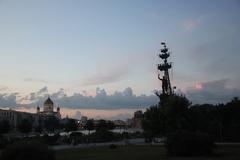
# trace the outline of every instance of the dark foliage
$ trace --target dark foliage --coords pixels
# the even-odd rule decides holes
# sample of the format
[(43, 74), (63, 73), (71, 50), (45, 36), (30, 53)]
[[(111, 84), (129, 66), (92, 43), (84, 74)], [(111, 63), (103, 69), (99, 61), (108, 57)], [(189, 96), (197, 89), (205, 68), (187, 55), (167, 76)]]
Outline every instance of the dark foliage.
[(125, 139), (129, 139), (130, 137), (130, 133), (127, 132), (123, 132), (122, 134), (122, 138)]
[(33, 131), (40, 133), (42, 133), (43, 129), (41, 125), (39, 125), (33, 129), (35, 130)]
[(161, 103), (161, 106), (153, 106), (148, 109), (147, 110), (144, 114), (144, 118), (142, 122), (143, 129), (144, 129), (148, 138), (150, 138), (156, 136), (164, 136), (168, 133), (178, 130), (186, 129), (189, 126), (187, 116), (188, 109), (190, 105), (190, 103), (186, 98), (182, 96), (173, 95), (168, 97), (165, 101)]
[(111, 149), (116, 149), (118, 147), (114, 144), (110, 144), (109, 147)]
[(165, 115), (162, 111), (160, 107), (156, 106), (151, 106), (151, 107), (147, 109), (147, 110), (144, 114), (144, 118), (142, 122), (142, 126), (143, 128), (147, 133), (148, 137), (151, 137), (155, 135), (165, 135), (165, 119), (166, 119)]
[(24, 133), (28, 133), (32, 131), (32, 123), (30, 119), (24, 119), (17, 125), (19, 126), (17, 126), (20, 132)]
[(112, 123), (114, 122), (103, 120), (99, 120), (99, 122), (96, 126), (96, 130), (111, 130), (115, 128), (114, 124)]
[(78, 128), (77, 122), (73, 119), (68, 119), (66, 124), (63, 125), (64, 131), (68, 132), (72, 131), (76, 131)]
[(90, 133), (90, 131), (94, 129), (94, 124), (92, 119), (88, 119), (90, 120), (87, 120), (87, 122), (85, 126), (85, 129), (89, 131), (89, 135)]
[(232, 142), (240, 142), (240, 110), (240, 100), (236, 99), (235, 97), (232, 101), (226, 104), (222, 104), (214, 105), (209, 104), (195, 105), (189, 108), (189, 113), (188, 113), (190, 125), (190, 129), (193, 131), (199, 131), (207, 133), (211, 135), (215, 138), (215, 141), (225, 142), (223, 141)]
[(57, 118), (53, 116), (50, 116), (46, 118), (44, 122), (44, 125), (46, 129), (50, 132), (54, 132), (57, 128), (58, 130), (60, 126), (59, 119), (57, 119)]
[(214, 142), (212, 138), (207, 134), (202, 133), (198, 132), (180, 131), (167, 135), (167, 140), (165, 143), (169, 155), (176, 156), (194, 156), (207, 155), (212, 153), (214, 146)]
[(0, 135), (0, 149), (1, 149), (5, 148), (8, 143), (9, 143), (8, 139)]
[(56, 134), (52, 136), (45, 135), (41, 138), (43, 138), (43, 142), (46, 144), (51, 145), (56, 145), (58, 140), (60, 137), (60, 135), (58, 134)]
[(102, 130), (97, 130), (97, 131), (93, 133), (88, 136), (89, 142), (106, 142), (115, 141), (121, 139), (121, 135), (107, 130), (101, 129)]
[(10, 131), (10, 127), (11, 127), (9, 123), (9, 121), (5, 120), (1, 121), (0, 122), (0, 134), (8, 133)]
[(29, 143), (25, 142), (23, 143), (19, 143), (8, 146), (5, 150), (4, 149), (1, 156), (1, 160), (55, 160), (55, 153), (51, 150), (45, 145), (38, 143)]
[(83, 134), (80, 132), (73, 132), (70, 134), (70, 138), (69, 136), (71, 144), (75, 145), (80, 143), (84, 143), (85, 142), (85, 138)]
[(147, 109), (147, 110), (144, 114), (144, 118), (142, 122), (142, 125), (145, 132), (145, 137), (147, 141), (151, 141), (152, 137), (165, 136), (170, 133), (180, 130), (186, 130), (194, 132), (198, 131), (201, 132), (206, 133), (214, 137), (214, 140), (220, 142), (240, 142), (240, 101), (238, 98), (234, 98), (231, 102), (224, 104), (219, 104), (215, 105), (211, 104), (202, 104), (190, 105), (190, 102), (186, 98), (181, 96), (174, 95), (168, 97), (159, 105), (153, 106)]

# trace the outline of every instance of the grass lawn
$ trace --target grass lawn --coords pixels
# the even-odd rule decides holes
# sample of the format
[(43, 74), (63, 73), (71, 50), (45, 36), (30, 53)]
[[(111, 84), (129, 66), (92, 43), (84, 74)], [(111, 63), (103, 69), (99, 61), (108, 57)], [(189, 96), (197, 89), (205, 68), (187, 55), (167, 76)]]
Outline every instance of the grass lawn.
[(108, 147), (101, 147), (89, 148), (73, 149), (69, 149), (57, 151), (57, 160), (108, 160), (126, 160), (130, 159), (135, 160), (133, 159), (142, 160), (156, 160), (160, 159), (157, 157), (164, 157), (166, 156), (164, 147), (150, 146), (119, 146), (115, 149), (111, 149)]
[(107, 147), (100, 147), (86, 148), (70, 149), (60, 150), (56, 152), (57, 160), (131, 160), (129, 159), (136, 160), (134, 159), (141, 160), (158, 160), (162, 159), (179, 160), (186, 160), (184, 159), (191, 160), (235, 160), (240, 159), (240, 146), (229, 146), (225, 145), (227, 146), (218, 146), (215, 151), (215, 154), (211, 156), (205, 157), (169, 157), (166, 155), (166, 151), (164, 147), (162, 146), (119, 146), (115, 149), (110, 149)]

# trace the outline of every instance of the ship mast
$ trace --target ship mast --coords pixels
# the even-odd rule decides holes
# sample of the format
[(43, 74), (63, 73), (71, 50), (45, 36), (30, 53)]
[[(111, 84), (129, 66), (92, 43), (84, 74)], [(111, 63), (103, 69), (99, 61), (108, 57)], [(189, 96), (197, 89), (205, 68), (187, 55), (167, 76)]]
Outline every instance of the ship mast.
[[(161, 53), (159, 55), (159, 59), (160, 57), (163, 61), (162, 63), (158, 64), (158, 65), (157, 69), (159, 70), (158, 77), (162, 84), (162, 93), (158, 91), (157, 90), (156, 95), (161, 99), (159, 100), (163, 100), (163, 98), (169, 96), (173, 94), (173, 89), (172, 91), (171, 84), (169, 74), (169, 69), (173, 68), (172, 67), (171, 63), (168, 62), (168, 59), (170, 55), (170, 53), (167, 47), (165, 42), (163, 42), (160, 44), (164, 47), (161, 49)], [(163, 72), (163, 75), (159, 74), (162, 72)]]

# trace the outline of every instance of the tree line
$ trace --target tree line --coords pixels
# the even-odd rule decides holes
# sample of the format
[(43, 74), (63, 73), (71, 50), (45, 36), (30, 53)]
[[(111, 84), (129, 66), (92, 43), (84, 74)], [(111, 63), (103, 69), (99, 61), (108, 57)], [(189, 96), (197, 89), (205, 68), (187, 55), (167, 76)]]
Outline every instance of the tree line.
[(213, 137), (214, 141), (221, 142), (240, 142), (240, 101), (237, 97), (233, 98), (230, 102), (223, 104), (193, 104), (184, 96), (173, 95), (170, 96), (159, 104), (149, 107), (144, 114), (144, 118), (142, 122), (142, 126), (146, 133), (150, 137), (162, 137), (166, 136), (171, 133), (182, 130), (194, 132), (201, 132), (206, 133)]

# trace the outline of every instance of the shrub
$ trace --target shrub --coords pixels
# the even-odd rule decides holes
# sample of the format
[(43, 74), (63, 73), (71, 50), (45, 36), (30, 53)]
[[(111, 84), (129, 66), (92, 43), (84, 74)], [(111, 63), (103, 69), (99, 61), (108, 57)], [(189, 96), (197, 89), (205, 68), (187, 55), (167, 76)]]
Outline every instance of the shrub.
[(150, 132), (144, 132), (144, 138), (146, 143), (151, 143), (154, 137), (153, 136)]
[(109, 147), (111, 149), (116, 149), (118, 147), (114, 144), (110, 144)]
[(128, 132), (123, 132), (122, 134), (122, 138), (125, 139), (129, 139), (130, 137)]
[(4, 150), (3, 150), (2, 154), (0, 158), (2, 160), (55, 160), (55, 154), (52, 150), (48, 149), (47, 145), (45, 145), (38, 143), (32, 143), (22, 142), (24, 143), (13, 144), (9, 146)]
[(195, 156), (211, 154), (213, 150), (214, 145), (214, 141), (213, 140), (209, 135), (203, 133), (197, 132), (179, 131), (168, 135), (165, 144), (169, 155), (176, 156)]
[(0, 122), (0, 134), (7, 133), (10, 131), (11, 127), (9, 123), (9, 121), (5, 120), (1, 121)]
[(32, 121), (28, 119), (24, 119), (18, 124), (17, 128), (18, 126), (19, 131), (23, 133), (27, 133), (31, 132), (32, 128)]
[(87, 137), (89, 140), (89, 142), (97, 142), (95, 143), (102, 142), (107, 142), (116, 141), (120, 139), (121, 137), (121, 135), (117, 133), (114, 133), (110, 131), (103, 129), (99, 130), (97, 130), (97, 131), (87, 136)]
[(84, 138), (82, 133), (80, 132), (73, 132), (70, 134), (70, 138), (69, 136), (71, 144), (76, 145), (80, 143), (83, 143), (84, 142)]
[(46, 135), (43, 136), (43, 142), (49, 145), (56, 145), (58, 141), (58, 140), (60, 137), (60, 135), (58, 134), (56, 134), (52, 136), (50, 136), (46, 134)]
[(0, 135), (0, 149), (6, 148), (4, 147), (9, 143), (7, 139), (4, 137)]

